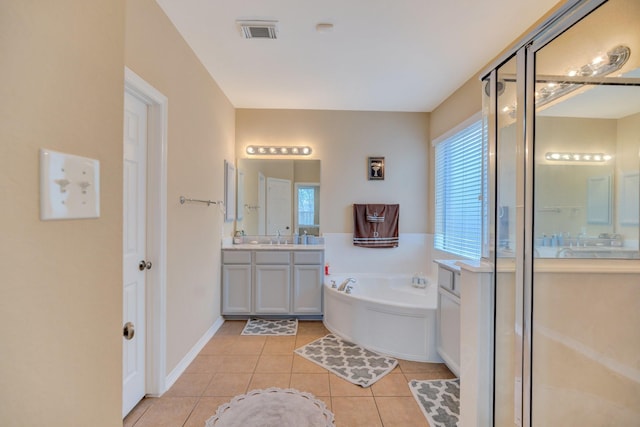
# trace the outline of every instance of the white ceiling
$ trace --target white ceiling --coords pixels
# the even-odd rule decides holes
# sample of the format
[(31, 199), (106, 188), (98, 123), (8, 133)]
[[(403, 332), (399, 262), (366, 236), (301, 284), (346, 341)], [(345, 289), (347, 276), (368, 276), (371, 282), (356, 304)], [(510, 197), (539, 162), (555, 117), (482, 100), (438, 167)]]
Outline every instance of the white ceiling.
[[(525, 31), (548, 10), (556, 4), (555, 0), (279, 0), (156, 0), (236, 108), (306, 109), (430, 112)], [(238, 19), (277, 19), (279, 32), (276, 40), (242, 38), (236, 23)], [(333, 23), (334, 29), (327, 33), (315, 31), (317, 23)]]

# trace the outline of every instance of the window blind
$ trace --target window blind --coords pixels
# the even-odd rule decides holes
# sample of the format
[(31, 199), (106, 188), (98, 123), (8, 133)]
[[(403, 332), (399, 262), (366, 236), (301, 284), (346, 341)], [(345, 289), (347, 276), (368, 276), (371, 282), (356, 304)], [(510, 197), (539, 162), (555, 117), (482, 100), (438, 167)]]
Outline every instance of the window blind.
[(315, 211), (315, 187), (298, 187), (298, 219), (299, 225), (307, 226), (314, 225)]
[(483, 154), (482, 121), (478, 120), (437, 144), (435, 148), (436, 153), (435, 166), (435, 232), (434, 245), (437, 249), (472, 259), (480, 259), (482, 251), (483, 211), (482, 195), (483, 191)]

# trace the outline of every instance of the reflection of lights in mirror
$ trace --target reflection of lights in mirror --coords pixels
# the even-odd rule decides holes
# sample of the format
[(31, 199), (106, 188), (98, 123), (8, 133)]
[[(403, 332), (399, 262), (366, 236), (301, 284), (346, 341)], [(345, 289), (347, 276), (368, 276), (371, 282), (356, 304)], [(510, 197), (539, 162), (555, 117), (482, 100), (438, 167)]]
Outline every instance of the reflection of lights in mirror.
[(607, 60), (605, 60), (605, 55), (597, 55), (591, 62), (576, 69), (571, 69), (568, 73), (569, 79), (563, 79), (562, 76), (552, 76), (544, 77), (538, 76), (537, 81), (545, 84), (536, 91), (535, 100), (538, 107), (547, 103), (579, 88), (583, 83), (591, 83), (583, 78), (606, 76), (619, 69), (626, 63), (630, 55), (630, 48), (626, 46), (620, 45), (612, 49), (606, 53)]
[(605, 162), (610, 160), (614, 157), (610, 155), (602, 153), (579, 153), (547, 152), (545, 156), (546, 160), (555, 161), (568, 161), (591, 162)]
[[(631, 53), (629, 47), (620, 44), (603, 55), (598, 55), (588, 63), (582, 66), (569, 69), (565, 76), (559, 75), (547, 76), (539, 75), (536, 77), (537, 87), (534, 93), (536, 107), (540, 107), (549, 103), (565, 95), (578, 89), (586, 84), (593, 84), (597, 85), (603, 82), (594, 78), (607, 76), (615, 71), (620, 70), (629, 58)], [(501, 108), (502, 113), (508, 114), (511, 118), (515, 118), (516, 103)], [(506, 76), (505, 81), (509, 82), (516, 81)]]
[(307, 146), (299, 146), (301, 147), (293, 146), (247, 146), (245, 150), (247, 154), (252, 155), (263, 155), (267, 154), (272, 155), (309, 155), (312, 153), (312, 149)]

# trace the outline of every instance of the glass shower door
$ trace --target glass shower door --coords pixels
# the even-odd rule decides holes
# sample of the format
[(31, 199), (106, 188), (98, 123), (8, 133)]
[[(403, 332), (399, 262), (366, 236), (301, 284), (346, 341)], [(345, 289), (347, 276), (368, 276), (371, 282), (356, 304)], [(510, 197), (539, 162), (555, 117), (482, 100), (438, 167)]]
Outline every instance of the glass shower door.
[(496, 70), (492, 77), (496, 80), (494, 91), (495, 113), (489, 116), (495, 119), (495, 163), (494, 167), (496, 176), (495, 193), (495, 211), (494, 298), (495, 304), (494, 323), (494, 425), (499, 427), (512, 426), (519, 421), (521, 409), (522, 370), (521, 361), (522, 332), (521, 323), (522, 312), (517, 303), (517, 272), (522, 270), (522, 261), (516, 257), (517, 250), (524, 247), (516, 232), (519, 226), (522, 230), (523, 218), (523, 208), (522, 192), (516, 189), (524, 187), (524, 158), (518, 136), (522, 134), (522, 121), (518, 120), (518, 94), (522, 95), (522, 86), (517, 77), (517, 58), (514, 56)]
[(640, 426), (640, 262), (638, 253), (640, 189), (638, 182), (640, 171), (640, 18), (640, 2), (633, 0), (610, 0), (544, 46), (530, 48), (528, 64), (535, 78), (531, 166), (533, 181), (526, 191), (532, 191), (532, 256), (529, 267), (532, 298), (531, 373), (531, 426)]

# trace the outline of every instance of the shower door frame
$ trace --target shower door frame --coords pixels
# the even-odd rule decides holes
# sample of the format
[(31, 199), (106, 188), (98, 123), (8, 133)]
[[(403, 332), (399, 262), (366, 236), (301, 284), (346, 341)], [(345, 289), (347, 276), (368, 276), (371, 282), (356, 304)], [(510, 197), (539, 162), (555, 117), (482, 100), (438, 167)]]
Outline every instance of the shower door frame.
[[(516, 316), (515, 323), (522, 325), (522, 336), (517, 342), (514, 350), (516, 363), (514, 377), (519, 374), (522, 380), (520, 389), (515, 390), (514, 412), (518, 412), (521, 427), (531, 427), (532, 415), (532, 369), (533, 351), (532, 344), (533, 328), (533, 272), (534, 250), (533, 221), (534, 162), (535, 120), (535, 57), (537, 52), (561, 34), (609, 0), (570, 0), (558, 8), (554, 13), (496, 61), (481, 76), (482, 80), (490, 80), (489, 121), (489, 142), (490, 152), (497, 153), (497, 125), (496, 118), (497, 94), (497, 70), (509, 60), (516, 58), (516, 78), (517, 104), (525, 106), (516, 110), (517, 127), (523, 131), (516, 136), (516, 143), (524, 148), (523, 168), (524, 178), (524, 188), (517, 188), (516, 191), (524, 191), (523, 218), (516, 222), (516, 259), (515, 286), (523, 291), (516, 293)], [(493, 209), (490, 234), (492, 241), (490, 256), (494, 269), (493, 273), (494, 347), (494, 381), (495, 377), (495, 311), (496, 249), (499, 243), (496, 231), (497, 187), (496, 160), (489, 163), (490, 189), (489, 195)], [(494, 382), (493, 402), (495, 414), (495, 380)], [(490, 423), (495, 426), (495, 420), (493, 416)]]

